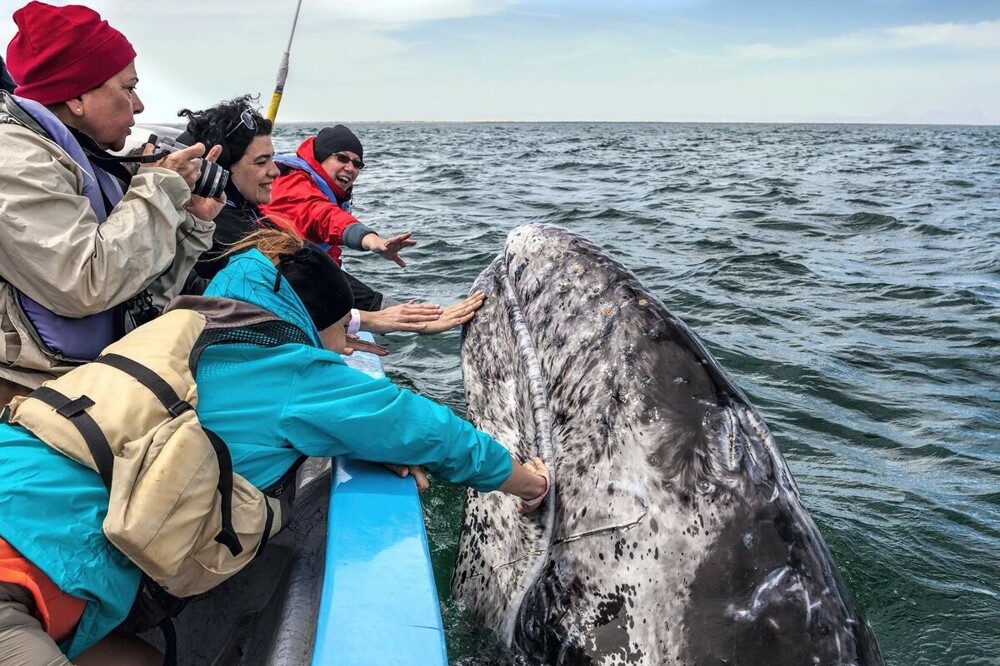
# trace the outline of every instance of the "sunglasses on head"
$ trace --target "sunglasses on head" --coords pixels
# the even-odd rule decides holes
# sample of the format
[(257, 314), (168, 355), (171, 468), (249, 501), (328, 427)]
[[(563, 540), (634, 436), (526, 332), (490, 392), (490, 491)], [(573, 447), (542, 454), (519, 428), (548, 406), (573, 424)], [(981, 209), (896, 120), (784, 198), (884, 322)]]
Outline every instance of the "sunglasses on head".
[(257, 125), (254, 116), (251, 110), (245, 109), (240, 115), (239, 121), (225, 134), (224, 139), (227, 138), (240, 127), (244, 126), (252, 131), (256, 131)]
[(333, 155), (337, 160), (337, 161), (343, 164), (351, 163), (359, 171), (364, 168), (365, 164), (361, 159), (357, 158), (352, 158), (348, 155), (343, 153), (336, 153)]

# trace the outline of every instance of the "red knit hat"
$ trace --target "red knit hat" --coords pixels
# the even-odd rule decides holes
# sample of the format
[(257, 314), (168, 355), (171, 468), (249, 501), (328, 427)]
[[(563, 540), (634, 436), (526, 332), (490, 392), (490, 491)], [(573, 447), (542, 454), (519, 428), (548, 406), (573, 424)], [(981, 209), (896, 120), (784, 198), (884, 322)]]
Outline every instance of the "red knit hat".
[(72, 99), (100, 86), (127, 66), (136, 56), (133, 47), (123, 35), (113, 28), (92, 9), (77, 5), (57, 7), (33, 0), (14, 13), (13, 18), (19, 30), (10, 43), (7, 52), (7, 67), (18, 85), (14, 94), (48, 105)]

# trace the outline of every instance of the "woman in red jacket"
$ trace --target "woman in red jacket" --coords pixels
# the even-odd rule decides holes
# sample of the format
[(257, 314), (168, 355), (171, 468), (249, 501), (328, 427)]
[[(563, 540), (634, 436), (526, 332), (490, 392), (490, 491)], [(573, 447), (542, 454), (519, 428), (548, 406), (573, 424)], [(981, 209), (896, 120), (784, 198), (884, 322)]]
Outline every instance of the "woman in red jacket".
[(266, 214), (292, 221), (297, 232), (303, 237), (324, 247), (335, 262), (342, 265), (340, 246), (377, 253), (403, 267), (405, 262), (399, 254), (401, 250), (416, 244), (410, 231), (386, 239), (360, 222), (351, 214), (351, 201), (354, 182), (364, 167), (362, 143), (349, 128), (339, 124), (321, 130), (316, 136), (307, 138), (299, 147), (296, 156), (276, 158), (281, 174), (274, 182), (271, 201), (262, 208)]

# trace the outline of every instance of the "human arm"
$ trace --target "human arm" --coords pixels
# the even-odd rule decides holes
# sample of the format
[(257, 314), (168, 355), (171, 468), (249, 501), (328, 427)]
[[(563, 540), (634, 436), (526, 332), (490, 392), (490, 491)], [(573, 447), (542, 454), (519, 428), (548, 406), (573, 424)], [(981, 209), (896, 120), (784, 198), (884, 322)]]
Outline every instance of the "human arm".
[(353, 458), (424, 466), (437, 476), (451, 482), (465, 484), (482, 491), (496, 490), (512, 473), (513, 464), (507, 449), (491, 437), (457, 416), (449, 409), (414, 393), (397, 387), (386, 378), (374, 379), (348, 367), (337, 357), (339, 364), (318, 359), (298, 368), (293, 385), (288, 388), (282, 416), (282, 428), (289, 443), (306, 455), (345, 455)]
[(527, 513), (537, 509), (550, 491), (550, 474), (547, 468), (539, 457), (535, 457), (523, 463), (514, 462), (511, 474), (498, 489), (503, 492), (515, 495), (523, 501), (518, 512)]
[(201, 294), (209, 281), (197, 277), (194, 267), (200, 256), (211, 247), (215, 223), (188, 214), (189, 220), (182, 226), (178, 228), (176, 236), (176, 252), (168, 269), (155, 277), (148, 287), (153, 304), (160, 310), (171, 300), (182, 294)]
[[(215, 162), (222, 153), (222, 147), (218, 145), (212, 147), (206, 155), (204, 144), (199, 142), (195, 144), (167, 154), (149, 165), (140, 166), (139, 173), (148, 168), (164, 168), (178, 173), (187, 183), (189, 190), (193, 190), (202, 172), (202, 159)], [(147, 143), (143, 148), (143, 155), (152, 155), (155, 149), (152, 144)], [(213, 215), (207, 219), (213, 219)], [(222, 196), (224, 204), (224, 193)]]
[[(519, 513), (528, 513), (538, 508), (547, 495), (550, 487), (550, 473), (540, 458), (536, 457), (524, 463), (514, 462), (510, 476), (498, 487), (499, 491), (514, 495), (523, 500)], [(429, 488), (429, 480), (422, 466), (408, 465), (386, 464), (385, 466), (403, 479), (411, 475), (414, 479), (418, 492), (422, 492)]]
[(173, 263), (179, 236), (211, 234), (211, 222), (198, 221), (183, 210), (191, 195), (186, 181), (178, 172), (162, 168), (147, 169), (132, 179), (131, 186), (105, 222), (100, 224), (86, 197), (81, 195), (83, 179), (91, 178), (56, 145), (22, 126), (8, 125), (0, 128), (0, 211), (0, 266), (5, 279), (30, 297), (62, 316), (82, 317), (106, 310), (145, 289)]
[(393, 261), (401, 267), (405, 267), (405, 261), (400, 257), (399, 252), (406, 247), (411, 247), (416, 245), (416, 241), (412, 240), (412, 232), (406, 232), (387, 238), (383, 238), (373, 230), (362, 237), (361, 244), (363, 249), (380, 255), (387, 260)]
[(394, 332), (414, 332), (422, 334), (431, 334), (446, 331), (464, 324), (471, 320), (475, 313), (485, 301), (485, 295), (481, 292), (476, 292), (461, 302), (445, 308), (435, 304), (416, 303), (412, 301), (373, 312), (359, 310), (361, 322), (360, 330), (383, 334)]
[[(191, 219), (179, 227), (176, 236), (176, 252), (169, 268), (154, 279), (148, 288), (154, 305), (161, 310), (173, 298), (181, 294), (202, 293), (208, 281), (197, 278), (194, 268), (197, 261), (212, 245), (217, 229), (214, 220), (225, 206), (225, 193), (217, 199), (193, 195), (185, 206), (186, 214)], [(214, 162), (221, 153), (221, 146), (214, 146), (205, 157)], [(161, 164), (175, 155), (171, 154)]]
[(356, 334), (348, 333), (346, 337), (347, 346), (345, 350), (344, 354), (349, 355), (355, 352), (365, 352), (372, 353), (378, 356), (385, 356), (389, 353), (387, 348), (374, 342), (370, 342), (360, 339)]
[(402, 478), (412, 476), (415, 482), (418, 492), (423, 492), (429, 488), (429, 480), (423, 467), (415, 465), (399, 465), (386, 463), (386, 467)]
[(316, 243), (323, 243), (363, 250), (361, 243), (364, 236), (373, 232), (350, 213), (328, 199), (317, 187), (311, 176), (302, 171), (292, 170), (274, 181), (271, 201), (261, 207), (265, 215), (277, 225), (293, 229), (304, 238)]
[(432, 334), (446, 331), (464, 324), (471, 320), (477, 310), (481, 308), (485, 300), (485, 293), (477, 291), (459, 303), (446, 307), (437, 319), (429, 323), (418, 332), (422, 334)]
[[(437, 304), (417, 304), (412, 301), (405, 304), (376, 290), (349, 272), (345, 272), (354, 300), (356, 311), (363, 314), (359, 317), (360, 326), (355, 330), (365, 330), (370, 332), (421, 331), (424, 323), (436, 320), (445, 311)], [(400, 305), (414, 306), (401, 308)], [(380, 313), (383, 309), (390, 311)]]
[(422, 332), (432, 323), (436, 322), (445, 311), (438, 304), (418, 303), (411, 301), (376, 311), (360, 311), (360, 330), (381, 334), (396, 332)]
[[(189, 186), (193, 191), (202, 173), (204, 162), (215, 162), (222, 153), (222, 145), (214, 145), (201, 160), (200, 156), (204, 151), (204, 144), (197, 143), (192, 146), (170, 154), (158, 161), (154, 166), (174, 170), (185, 179)], [(214, 220), (224, 208), (227, 197), (225, 192), (220, 192), (217, 197), (213, 198), (192, 194), (190, 199), (184, 207), (187, 212), (202, 220)], [(152, 154), (154, 148), (151, 143), (145, 145), (144, 154)]]

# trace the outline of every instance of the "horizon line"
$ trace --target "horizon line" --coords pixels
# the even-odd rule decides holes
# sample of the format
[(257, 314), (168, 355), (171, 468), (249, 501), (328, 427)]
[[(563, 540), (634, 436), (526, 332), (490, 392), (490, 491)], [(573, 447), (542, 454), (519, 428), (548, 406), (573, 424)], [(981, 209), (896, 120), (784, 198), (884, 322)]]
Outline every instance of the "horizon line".
[[(356, 120), (311, 120), (275, 121), (275, 125), (281, 124), (285, 125), (304, 124), (321, 125), (333, 122), (348, 124), (668, 124), (687, 125), (691, 124), (710, 125), (860, 125), (883, 126), (939, 127), (967, 127), (1000, 128), (1000, 122), (936, 122), (848, 120), (783, 120), (779, 121), (757, 120), (750, 121), (746, 120), (521, 120), (499, 119), (451, 120)], [(137, 119), (136, 125), (175, 125), (182, 126), (187, 124), (179, 120), (147, 122)]]

